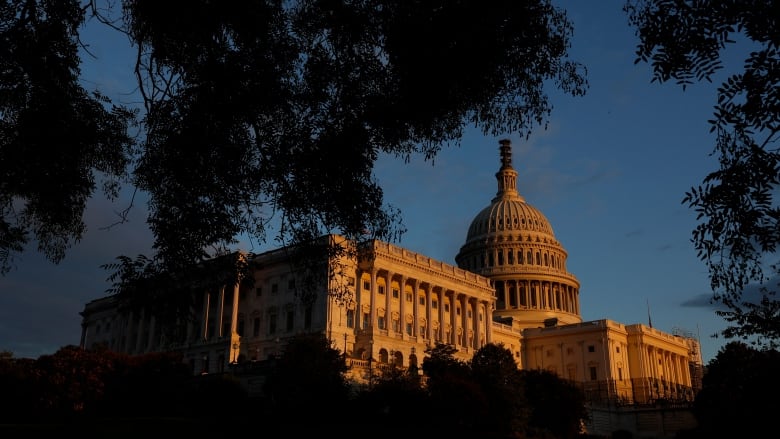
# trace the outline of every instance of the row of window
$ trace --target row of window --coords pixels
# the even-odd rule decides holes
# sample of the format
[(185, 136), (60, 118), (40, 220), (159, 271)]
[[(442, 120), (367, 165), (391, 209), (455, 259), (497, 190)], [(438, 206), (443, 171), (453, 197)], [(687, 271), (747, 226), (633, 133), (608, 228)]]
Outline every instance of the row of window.
[[(273, 335), (280, 331), (280, 326), (279, 324), (280, 316), (278, 312), (274, 310), (268, 313), (265, 335)], [(288, 310), (284, 312), (284, 331), (288, 333), (295, 331), (295, 314), (294, 310)], [(251, 319), (253, 337), (260, 337), (262, 330), (262, 323), (261, 318), (258, 314)], [(303, 318), (303, 330), (310, 330), (312, 325), (312, 306), (305, 307)], [(245, 336), (245, 319), (239, 318), (236, 331), (241, 337)], [(207, 333), (211, 335), (214, 334), (215, 327), (215, 323), (213, 319), (209, 319)], [(229, 334), (230, 330), (229, 322), (223, 328), (223, 334)]]
[[(385, 295), (385, 285), (378, 285), (377, 290), (377, 295)], [(399, 298), (400, 292), (398, 288), (392, 288), (392, 297), (396, 299)], [(404, 294), (406, 302), (412, 302), (413, 297), (413, 293), (408, 292)], [(426, 306), (426, 297), (423, 295), (419, 295), (419, 305)], [(363, 290), (371, 290), (371, 285), (370, 281), (364, 281), (363, 286)], [(431, 303), (431, 309), (438, 309), (438, 300), (433, 299)], [(444, 312), (450, 312), (450, 304), (445, 302), (444, 305)], [(461, 315), (461, 308), (456, 306), (456, 314)], [(471, 310), (468, 310), (467, 316), (471, 319), (472, 315)]]
[[(290, 291), (295, 289), (296, 285), (295, 278), (292, 278), (287, 281), (287, 290)], [(279, 284), (275, 282), (270, 284), (270, 290), (271, 294), (277, 294), (279, 291)], [(263, 293), (263, 285), (257, 285), (255, 291), (256, 297), (261, 297)]]
[(512, 250), (506, 250), (506, 257), (503, 250), (498, 249), (498, 253), (488, 253), (487, 258), (485, 254), (479, 255), (479, 261), (476, 255), (472, 257), (470, 263), (471, 269), (508, 265), (535, 265), (563, 269), (563, 258), (554, 254), (538, 252), (537, 250), (534, 254), (531, 250), (525, 251), (525, 257), (522, 249), (517, 251), (516, 253)]

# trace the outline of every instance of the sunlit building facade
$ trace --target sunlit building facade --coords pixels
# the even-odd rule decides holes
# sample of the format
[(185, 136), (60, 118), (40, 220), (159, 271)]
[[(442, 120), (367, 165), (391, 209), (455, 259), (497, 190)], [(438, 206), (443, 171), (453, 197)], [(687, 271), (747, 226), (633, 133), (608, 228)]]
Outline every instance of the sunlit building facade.
[[(375, 240), (355, 246), (338, 235), (325, 236), (322, 243), (343, 245), (356, 251), (322, 257), (319, 264), (309, 265), (305, 272), (293, 262), (296, 248), (286, 247), (259, 254), (238, 255), (250, 259), (254, 281), (252, 286), (227, 285), (204, 293), (194, 301), (196, 318), (176, 340), (163, 335), (153, 312), (119, 313), (115, 297), (110, 296), (87, 303), (83, 312), (81, 347), (104, 346), (111, 350), (133, 354), (161, 351), (180, 351), (195, 374), (229, 371), (232, 366), (265, 360), (282, 352), (287, 339), (299, 333), (325, 333), (334, 347), (344, 352), (351, 379), (362, 383), (390, 367), (420, 367), (428, 349), (439, 342), (455, 346), (459, 359), (468, 360), (476, 350), (488, 343), (501, 344), (512, 352), (520, 368), (548, 370), (583, 387), (590, 402), (609, 404), (647, 404), (658, 400), (691, 401), (700, 385), (701, 355), (698, 341), (690, 336), (668, 333), (640, 323), (625, 324), (610, 320), (581, 321), (578, 279), (566, 269), (567, 252), (556, 238), (549, 220), (517, 192), (517, 173), (512, 166), (510, 141), (500, 141), (500, 168), (496, 175), (499, 189), (486, 208), (475, 215), (454, 266), (390, 243)], [(319, 276), (312, 286), (312, 266)]]

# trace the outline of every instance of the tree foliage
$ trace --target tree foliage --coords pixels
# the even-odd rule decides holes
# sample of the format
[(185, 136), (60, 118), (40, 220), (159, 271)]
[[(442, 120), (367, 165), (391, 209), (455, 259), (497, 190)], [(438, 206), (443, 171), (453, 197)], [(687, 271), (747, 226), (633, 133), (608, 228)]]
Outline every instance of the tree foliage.
[(133, 144), (127, 130), (133, 125), (134, 114), (131, 110), (111, 104), (99, 91), (88, 91), (80, 82), (79, 32), (86, 18), (86, 11), (77, 0), (47, 1), (5, 0), (0, 3), (0, 275), (12, 269), (14, 256), (32, 242), (50, 261), (59, 262), (64, 258), (67, 249), (80, 240), (86, 229), (82, 216), (87, 203), (101, 182), (104, 194), (111, 199), (117, 196), (120, 184), (127, 175)]
[(778, 404), (771, 395), (775, 395), (780, 389), (780, 382), (775, 374), (780, 366), (780, 353), (775, 349), (757, 349), (739, 341), (731, 341), (721, 348), (713, 360), (708, 364), (703, 378), (702, 389), (696, 396), (693, 409), (697, 420), (699, 437), (744, 437), (759, 436), (774, 428), (774, 417), (777, 412)]
[(336, 415), (349, 396), (349, 388), (345, 377), (346, 365), (341, 352), (331, 346), (330, 342), (322, 333), (298, 335), (288, 340), (281, 355), (276, 361), (264, 385), (264, 391), (273, 402), (273, 407), (279, 414), (290, 413), (306, 413), (310, 422), (326, 420)]
[(543, 370), (522, 370), (521, 374), (525, 387), (525, 397), (530, 410), (528, 424), (530, 433), (549, 432), (556, 438), (565, 439), (580, 437), (582, 433), (582, 426), (589, 418), (585, 395), (581, 388), (551, 372)]
[[(459, 144), (466, 126), (478, 127), (486, 133), (527, 132), (546, 121), (552, 108), (545, 90), (553, 86), (576, 97), (587, 89), (583, 67), (567, 58), (573, 29), (564, 12), (545, 0), (481, 2), (472, 0), (429, 2), (303, 0), (295, 2), (259, 0), (237, 2), (124, 0), (120, 10), (100, 9), (96, 2), (4, 1), (3, 75), (1, 163), (14, 168), (2, 174), (3, 211), (0, 247), (4, 259), (21, 249), (28, 230), (34, 230), (42, 243), (81, 237), (83, 207), (92, 187), (92, 170), (116, 177), (128, 172), (133, 187), (148, 194), (148, 223), (155, 237), (153, 267), (173, 271), (224, 252), (242, 234), (262, 242), (268, 238), (270, 220), (280, 220), (279, 239), (302, 242), (332, 231), (351, 237), (374, 237), (393, 241), (404, 231), (399, 210), (385, 204), (372, 168), (380, 155), (389, 154), (409, 161), (414, 155), (432, 160), (441, 148)], [(89, 99), (77, 83), (79, 27), (87, 15), (125, 32), (138, 51), (135, 71), (143, 104), (138, 149), (129, 155), (128, 113), (108, 111), (105, 101)], [(12, 216), (19, 200), (29, 200), (27, 215)], [(22, 11), (31, 5), (39, 16), (28, 21)], [(64, 255), (61, 245), (51, 247), (55, 262)], [(41, 120), (47, 120), (53, 129), (31, 130)], [(50, 184), (65, 173), (64, 185)], [(26, 101), (16, 91), (28, 89)], [(39, 32), (44, 24), (56, 32)], [(65, 140), (69, 148), (52, 148)], [(39, 68), (46, 59), (55, 64)]]
[[(776, 346), (780, 337), (780, 308), (774, 291), (780, 276), (776, 253), (780, 237), (780, 208), (775, 197), (780, 176), (780, 157), (777, 146), (777, 136), (780, 126), (780, 33), (777, 19), (780, 14), (780, 3), (770, 0), (732, 1), (632, 0), (626, 2), (625, 9), (639, 39), (636, 61), (651, 64), (654, 82), (673, 81), (685, 88), (703, 80), (712, 81), (713, 76), (724, 68), (721, 56), (724, 50), (740, 38), (752, 49), (741, 70), (729, 75), (719, 87), (710, 127), (717, 137), (713, 152), (718, 159), (720, 168), (706, 176), (703, 182), (686, 193), (682, 201), (696, 211), (699, 222), (691, 235), (699, 257), (707, 264), (715, 301), (727, 306), (725, 311), (717, 311), (732, 325), (721, 334), (727, 338), (749, 339), (760, 345)], [(756, 286), (760, 299), (746, 296), (746, 287)]]
[(500, 1), (487, 7), (481, 2), (302, 1), (298, 2), (254, 1), (231, 5), (206, 1), (157, 2), (139, 0), (123, 2), (128, 32), (138, 49), (137, 73), (146, 106), (144, 150), (134, 174), (136, 184), (151, 195), (149, 222), (155, 234), (158, 254), (165, 261), (187, 261), (202, 255), (205, 248), (233, 243), (240, 232), (264, 239), (269, 213), (279, 212), (284, 236), (305, 242), (333, 229), (350, 237), (372, 236), (389, 240), (402, 230), (395, 210), (385, 205), (371, 169), (381, 153), (394, 154), (408, 159), (415, 153), (432, 159), (442, 146), (459, 140), (467, 123), (495, 132), (521, 130), (544, 121), (551, 108), (543, 89), (547, 80), (576, 95), (583, 92), (584, 81), (576, 65), (565, 59), (571, 27), (564, 14), (545, 1)]

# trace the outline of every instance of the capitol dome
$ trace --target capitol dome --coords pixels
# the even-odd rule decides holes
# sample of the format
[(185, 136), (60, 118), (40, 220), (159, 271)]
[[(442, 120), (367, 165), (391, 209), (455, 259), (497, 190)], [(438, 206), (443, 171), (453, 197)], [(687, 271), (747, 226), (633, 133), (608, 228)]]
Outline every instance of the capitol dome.
[(581, 319), (579, 307), (579, 283), (575, 276), (566, 271), (567, 252), (555, 237), (551, 224), (542, 212), (527, 203), (517, 190), (517, 173), (511, 164), (511, 142), (503, 139), (500, 143), (501, 167), (497, 173), (498, 191), (491, 204), (480, 211), (474, 218), (468, 230), (466, 241), (455, 258), (459, 267), (479, 274), (491, 279), (496, 289), (496, 306), (493, 317), (505, 318), (510, 316), (514, 325), (524, 328), (556, 324), (580, 323)]

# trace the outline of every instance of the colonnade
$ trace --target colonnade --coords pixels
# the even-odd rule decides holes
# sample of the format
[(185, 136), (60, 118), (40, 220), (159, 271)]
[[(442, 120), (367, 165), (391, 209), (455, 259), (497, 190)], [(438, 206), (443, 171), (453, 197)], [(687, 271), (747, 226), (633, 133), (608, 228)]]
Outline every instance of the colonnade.
[[(436, 341), (476, 349), (491, 342), (490, 326), (492, 318), (492, 306), (489, 300), (481, 299), (434, 282), (412, 277), (386, 269), (374, 268), (370, 270), (357, 270), (358, 285), (356, 285), (355, 318), (356, 327), (365, 330), (369, 330), (406, 340), (419, 341)], [(364, 272), (370, 276), (370, 284), (367, 294), (364, 287)], [(383, 295), (379, 287), (384, 287)], [(394, 281), (399, 287), (394, 288)]]
[(544, 280), (514, 279), (496, 281), (497, 299), (504, 304), (505, 309), (515, 308), (524, 309), (553, 310), (566, 312), (579, 315), (580, 311), (578, 297), (578, 291), (576, 287), (560, 282)]

